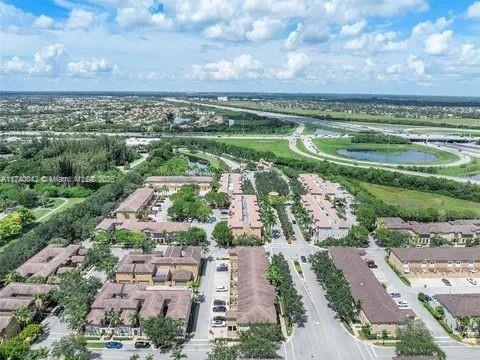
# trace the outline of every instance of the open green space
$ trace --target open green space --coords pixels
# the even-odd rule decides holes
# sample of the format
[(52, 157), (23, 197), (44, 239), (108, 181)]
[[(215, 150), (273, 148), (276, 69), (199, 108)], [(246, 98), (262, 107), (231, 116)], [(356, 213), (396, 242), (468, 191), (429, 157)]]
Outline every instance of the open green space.
[(454, 176), (472, 176), (480, 173), (480, 158), (473, 158), (471, 162), (467, 164), (462, 165), (453, 167), (439, 167), (436, 172), (438, 174)]
[(412, 150), (424, 152), (437, 156), (437, 160), (426, 164), (436, 164), (449, 163), (458, 160), (457, 156), (448, 152), (416, 144), (390, 144), (360, 143), (351, 143), (351, 138), (335, 138), (331, 139), (317, 138), (312, 140), (321, 152), (353, 161), (358, 161), (355, 159), (338, 153), (340, 149), (360, 151), (358, 150), (372, 151), (387, 152), (391, 154), (399, 154), (406, 151)]
[(217, 141), (228, 144), (233, 145), (251, 148), (258, 151), (269, 151), (273, 153), (278, 156), (283, 157), (304, 160), (308, 158), (294, 152), (290, 149), (288, 144), (288, 140), (280, 139), (263, 140), (261, 139), (220, 139), (215, 141)]
[(458, 199), (446, 196), (430, 193), (389, 186), (385, 186), (361, 182), (362, 187), (374, 196), (388, 204), (410, 208), (419, 209), (425, 209), (432, 208), (441, 209), (445, 211), (456, 211), (461, 212), (466, 210), (476, 212), (480, 217), (480, 204), (476, 202)]
[(442, 126), (470, 126), (478, 128), (478, 119), (464, 118), (443, 118), (439, 119), (417, 118), (408, 118), (370, 114), (359, 112), (354, 113), (343, 111), (326, 111), (322, 109), (308, 109), (282, 106), (275, 104), (265, 104), (249, 101), (229, 101), (228, 105), (240, 108), (255, 110), (275, 112), (285, 114), (312, 117), (348, 121), (356, 121), (379, 123), (411, 124), (426, 125), (434, 127)]
[(43, 207), (41, 206), (33, 210), (33, 212), (37, 221), (43, 222), (47, 220), (52, 216), (57, 213), (65, 210), (71, 207), (84, 201), (86, 198), (65, 198), (67, 199), (59, 198), (52, 198), (50, 202)]

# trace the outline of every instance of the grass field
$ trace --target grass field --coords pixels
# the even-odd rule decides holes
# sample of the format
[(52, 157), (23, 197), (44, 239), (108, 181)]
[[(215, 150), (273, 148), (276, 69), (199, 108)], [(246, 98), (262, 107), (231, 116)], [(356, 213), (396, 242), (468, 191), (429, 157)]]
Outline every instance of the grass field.
[(462, 211), (469, 210), (475, 212), (480, 216), (480, 204), (476, 202), (458, 199), (440, 195), (401, 188), (371, 184), (362, 182), (361, 186), (370, 193), (379, 199), (389, 204), (410, 208), (419, 209), (426, 209), (431, 208), (456, 211)]
[(461, 118), (428, 119), (422, 118), (417, 119), (413, 118), (389, 117), (364, 113), (353, 113), (341, 112), (325, 111), (321, 109), (306, 109), (285, 107), (273, 104), (261, 104), (256, 102), (246, 101), (229, 101), (227, 105), (248, 109), (275, 112), (285, 114), (321, 118), (327, 118), (346, 121), (359, 121), (377, 123), (387, 123), (429, 125), (427, 126), (438, 127), (443, 125), (452, 126), (471, 126), (477, 128), (479, 127), (477, 119)]
[(304, 160), (308, 158), (294, 152), (289, 148), (288, 144), (288, 140), (270, 140), (248, 139), (220, 139), (215, 141), (222, 142), (228, 144), (240, 146), (254, 149), (258, 151), (268, 151), (272, 152), (276, 155), (282, 157)]
[(39, 207), (33, 210), (33, 212), (37, 221), (43, 222), (47, 220), (52, 216), (57, 213), (65, 210), (71, 207), (84, 201), (86, 198), (65, 198), (67, 199), (59, 198), (52, 198), (50, 203), (48, 207), (42, 208), (44, 207)]
[(436, 173), (444, 175), (457, 176), (470, 176), (475, 175), (480, 173), (480, 158), (475, 158), (469, 163), (464, 165), (453, 167), (447, 167), (439, 168)]
[(355, 159), (344, 156), (338, 153), (338, 150), (342, 149), (351, 150), (371, 150), (385, 152), (389, 151), (391, 153), (395, 154), (410, 150), (422, 151), (436, 155), (439, 159), (437, 161), (425, 164), (439, 164), (452, 162), (458, 160), (457, 156), (451, 153), (431, 148), (416, 144), (380, 144), (368, 143), (364, 144), (360, 143), (351, 143), (350, 138), (339, 138), (329, 139), (317, 138), (312, 140), (321, 152), (355, 161)]

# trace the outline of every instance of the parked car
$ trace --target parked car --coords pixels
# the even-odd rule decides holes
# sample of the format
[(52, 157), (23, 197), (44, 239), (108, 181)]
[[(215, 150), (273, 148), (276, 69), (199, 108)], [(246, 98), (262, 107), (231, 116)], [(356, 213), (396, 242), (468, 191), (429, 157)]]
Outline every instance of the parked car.
[(217, 300), (219, 299), (215, 300), (214, 299), (213, 305), (216, 306), (224, 306), (226, 305), (226, 301), (222, 300)]
[(467, 280), (470, 284), (475, 285), (477, 285), (477, 280), (476, 280), (472, 278), (467, 278)]
[(151, 347), (151, 344), (149, 342), (145, 341), (136, 341), (134, 345), (135, 348), (138, 349), (146, 349)]
[(212, 327), (224, 327), (226, 326), (226, 322), (224, 321), (218, 320), (214, 320), (212, 323)]
[(61, 306), (57, 306), (53, 309), (52, 314), (55, 316), (59, 316), (63, 310), (63, 307)]
[(214, 316), (213, 319), (213, 321), (226, 321), (226, 317), (224, 316)]
[(292, 223), (295, 224), (296, 224), (296, 220), (292, 220)]
[(113, 341), (108, 341), (110, 342), (106, 342), (105, 346), (109, 349), (121, 349), (123, 346), (123, 344), (119, 342)]
[(369, 268), (378, 268), (378, 267), (374, 261), (372, 260), (366, 260), (366, 263)]
[(301, 256), (301, 260), (304, 264), (305, 262), (306, 264), (307, 260), (305, 256)]
[(443, 278), (440, 280), (447, 286), (451, 286), (451, 282), (447, 279)]
[(213, 312), (226, 312), (227, 310), (225, 306), (217, 306), (213, 307)]
[(218, 286), (216, 289), (217, 292), (226, 292), (229, 290), (224, 286)]
[(392, 292), (388, 294), (393, 298), (400, 298), (401, 296), (401, 294), (397, 292)]
[(408, 303), (405, 301), (401, 300), (397, 302), (398, 307), (403, 308), (404, 308), (408, 307)]
[(433, 296), (432, 298), (431, 296), (426, 294), (425, 296), (425, 300), (429, 302), (433, 300)]
[(222, 272), (228, 271), (228, 265), (224, 263), (221, 264), (217, 267), (217, 271)]

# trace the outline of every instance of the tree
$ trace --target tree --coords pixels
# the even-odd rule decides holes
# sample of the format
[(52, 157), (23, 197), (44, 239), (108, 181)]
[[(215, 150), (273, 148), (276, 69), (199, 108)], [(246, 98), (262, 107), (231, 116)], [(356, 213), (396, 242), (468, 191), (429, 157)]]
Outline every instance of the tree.
[(145, 358), (145, 360), (153, 360), (154, 358), (152, 354), (148, 354)]
[(169, 347), (173, 345), (178, 334), (178, 328), (179, 324), (175, 321), (169, 317), (158, 316), (154, 318), (145, 319), (141, 320), (142, 330), (157, 348), (164, 348)]
[(466, 316), (460, 316), (458, 319), (458, 329), (462, 337), (467, 337), (471, 321), (470, 317)]
[(282, 339), (280, 327), (276, 324), (265, 324), (255, 323), (249, 325), (249, 329), (246, 331), (240, 331), (238, 341), (239, 339), (239, 350), (243, 358), (273, 358), (277, 357), (277, 352), (278, 344)]
[(23, 326), (31, 324), (35, 316), (34, 312), (30, 309), (29, 308), (24, 306), (14, 311), (13, 316), (16, 320), (16, 321)]
[(30, 208), (35, 206), (37, 202), (38, 198), (36, 193), (34, 190), (30, 189), (26, 189), (22, 190), (20, 198), (20, 204)]
[(474, 326), (475, 333), (475, 337), (477, 340), (478, 342), (480, 339), (480, 317), (475, 317), (473, 322)]
[(271, 233), (273, 228), (276, 223), (276, 220), (275, 213), (271, 205), (268, 200), (268, 198), (265, 198), (260, 201), (259, 211), (260, 209), (260, 218), (263, 224), (266, 233), (271, 237)]
[(181, 245), (186, 246), (190, 245), (195, 246), (207, 245), (207, 236), (205, 230), (197, 227), (193, 227), (186, 231), (178, 232), (174, 234), (173, 241)]
[(15, 271), (9, 271), (11, 272), (7, 273), (3, 279), (4, 286), (14, 282), (25, 282), (26, 280), (26, 278), (22, 275)]
[(216, 241), (218, 245), (227, 247), (233, 245), (234, 237), (228, 225), (227, 221), (221, 221), (216, 224), (212, 233), (212, 238)]
[(89, 352), (86, 347), (86, 342), (82, 335), (70, 335), (64, 337), (57, 342), (53, 342), (52, 352), (52, 356), (57, 359), (72, 360), (89, 360)]
[(431, 334), (422, 321), (418, 319), (411, 319), (407, 321), (406, 325), (398, 330), (398, 334), (397, 336), (399, 341), (396, 344), (396, 351), (397, 355), (406, 356), (436, 356), (440, 360), (446, 360), (446, 355), (438, 346), (435, 342)]
[(113, 270), (117, 263), (117, 259), (112, 253), (109, 245), (104, 243), (96, 242), (87, 250), (86, 257), (86, 262), (88, 266), (95, 266), (101, 270), (109, 273)]
[(107, 313), (105, 318), (110, 327), (114, 328), (115, 327), (119, 324), (121, 320), (120, 315), (118, 312), (112, 309), (112, 310)]
[(381, 337), (383, 345), (384, 344), (386, 339), (387, 341), (389, 337), (389, 334), (387, 330), (385, 329), (383, 329), (381, 333)]
[(171, 353), (170, 358), (173, 360), (180, 360), (188, 357), (187, 356), (187, 355), (183, 353), (181, 348), (180, 347), (176, 347), (178, 348), (173, 349)]
[(135, 355), (130, 356), (129, 360), (139, 360), (140, 358), (141, 357), (137, 354), (133, 354)]
[(238, 347), (234, 346), (228, 346), (224, 344), (219, 344), (214, 347), (212, 351), (208, 353), (207, 358), (207, 360), (237, 360), (239, 355)]

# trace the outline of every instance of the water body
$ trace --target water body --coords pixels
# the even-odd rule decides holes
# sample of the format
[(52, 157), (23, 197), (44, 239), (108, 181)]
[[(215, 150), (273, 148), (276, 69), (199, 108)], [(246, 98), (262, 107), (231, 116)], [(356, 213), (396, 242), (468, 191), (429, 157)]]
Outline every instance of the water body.
[(353, 159), (360, 160), (392, 164), (418, 164), (431, 163), (437, 161), (438, 157), (432, 153), (414, 150), (410, 150), (401, 152), (387, 152), (372, 150), (355, 150), (339, 149), (337, 152), (342, 155)]
[(473, 180), (477, 180), (480, 181), (480, 174), (476, 174), (469, 177)]
[(319, 128), (315, 130), (314, 135), (317, 136), (333, 136), (338, 135), (338, 132), (337, 132), (330, 130)]

